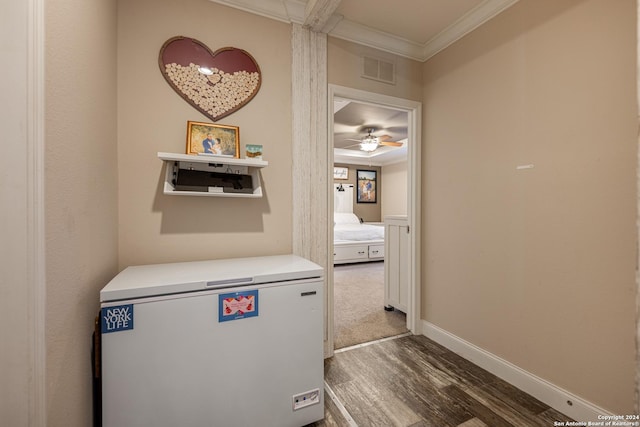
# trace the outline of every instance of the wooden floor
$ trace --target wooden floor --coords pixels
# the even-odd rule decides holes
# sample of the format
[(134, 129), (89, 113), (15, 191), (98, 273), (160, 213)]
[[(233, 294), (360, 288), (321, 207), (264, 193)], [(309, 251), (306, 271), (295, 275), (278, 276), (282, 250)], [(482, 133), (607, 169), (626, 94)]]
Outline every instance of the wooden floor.
[[(325, 361), (325, 380), (330, 390), (325, 390), (325, 419), (310, 426), (367, 426), (454, 427), (553, 426), (555, 421), (569, 421), (569, 418), (425, 337), (410, 335), (336, 353), (334, 357)], [(331, 391), (336, 395), (338, 405), (329, 397)], [(345, 409), (351, 420), (343, 416), (340, 405)]]

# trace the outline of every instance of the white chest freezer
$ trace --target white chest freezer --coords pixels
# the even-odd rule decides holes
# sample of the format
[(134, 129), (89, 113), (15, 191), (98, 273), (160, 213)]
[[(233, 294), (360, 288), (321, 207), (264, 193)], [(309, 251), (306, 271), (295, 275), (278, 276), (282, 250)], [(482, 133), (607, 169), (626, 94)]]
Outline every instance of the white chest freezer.
[(104, 427), (191, 427), (302, 426), (324, 417), (323, 380), (323, 269), (317, 265), (296, 255), (277, 256), (138, 266), (126, 268), (101, 290), (102, 418)]

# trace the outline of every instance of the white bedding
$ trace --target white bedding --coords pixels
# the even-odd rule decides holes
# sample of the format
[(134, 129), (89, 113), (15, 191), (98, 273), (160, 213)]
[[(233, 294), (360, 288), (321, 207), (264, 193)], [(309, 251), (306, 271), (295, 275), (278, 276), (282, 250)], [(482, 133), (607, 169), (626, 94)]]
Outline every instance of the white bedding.
[(373, 225), (360, 223), (359, 219), (354, 214), (344, 213), (334, 213), (334, 242), (355, 241), (365, 241), (384, 240), (384, 227)]
[(334, 227), (334, 242), (347, 241), (361, 241), (384, 240), (384, 227), (365, 224), (336, 224)]

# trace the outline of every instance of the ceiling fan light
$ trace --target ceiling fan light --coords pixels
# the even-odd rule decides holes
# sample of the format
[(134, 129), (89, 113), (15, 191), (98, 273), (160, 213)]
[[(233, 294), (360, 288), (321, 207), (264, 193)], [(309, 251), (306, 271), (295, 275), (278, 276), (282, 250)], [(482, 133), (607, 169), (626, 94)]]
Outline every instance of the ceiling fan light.
[(378, 146), (378, 144), (374, 142), (362, 142), (360, 145), (361, 150), (367, 152), (371, 152), (375, 150)]
[(369, 135), (365, 137), (361, 141), (360, 145), (360, 149), (363, 151), (367, 152), (371, 152), (377, 149), (379, 142), (378, 138)]

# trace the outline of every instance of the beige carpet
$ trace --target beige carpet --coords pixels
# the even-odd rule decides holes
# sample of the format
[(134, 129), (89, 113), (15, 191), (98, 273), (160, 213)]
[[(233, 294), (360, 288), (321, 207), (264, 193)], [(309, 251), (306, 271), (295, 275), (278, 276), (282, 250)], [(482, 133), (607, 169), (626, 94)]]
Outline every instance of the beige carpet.
[(334, 348), (337, 349), (400, 334), (407, 332), (405, 314), (397, 310), (389, 311), (384, 311), (384, 262), (379, 262), (336, 265), (334, 269)]

